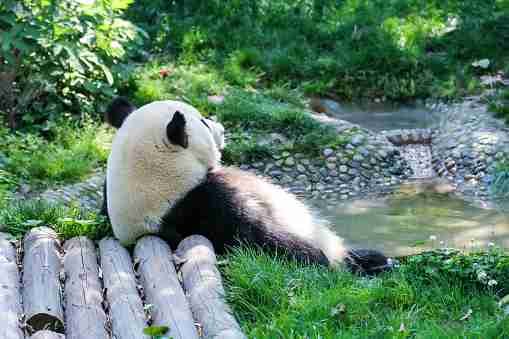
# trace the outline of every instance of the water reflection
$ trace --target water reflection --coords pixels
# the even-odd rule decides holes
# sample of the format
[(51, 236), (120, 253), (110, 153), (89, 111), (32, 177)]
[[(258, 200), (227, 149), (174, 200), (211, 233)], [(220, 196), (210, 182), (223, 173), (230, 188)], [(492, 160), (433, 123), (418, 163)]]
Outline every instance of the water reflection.
[[(442, 182), (430, 181), (422, 181), (400, 186), (400, 190), (394, 195), (382, 198), (351, 201), (340, 204), (332, 210), (323, 211), (333, 223), (333, 227), (352, 246), (375, 248), (383, 251), (392, 256), (398, 256), (416, 253), (426, 249), (441, 247), (454, 247), (468, 250), (485, 247), (491, 242), (509, 249), (509, 214), (469, 203), (451, 194), (453, 187), (449, 187)], [(436, 240), (430, 240), (430, 236), (436, 236)]]
[(369, 101), (340, 103), (329, 99), (319, 99), (315, 98), (312, 102), (312, 106), (316, 111), (325, 113), (329, 116), (347, 121), (375, 131), (398, 129), (408, 129), (425, 128), (429, 126), (431, 121), (431, 115), (429, 110), (423, 104), (415, 103), (402, 104), (390, 102), (378, 102)]

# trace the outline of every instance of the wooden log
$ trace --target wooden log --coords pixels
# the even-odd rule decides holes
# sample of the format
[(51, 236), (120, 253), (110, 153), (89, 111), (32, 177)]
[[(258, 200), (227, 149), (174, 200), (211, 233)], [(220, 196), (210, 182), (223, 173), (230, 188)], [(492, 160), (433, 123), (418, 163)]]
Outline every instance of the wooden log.
[(200, 323), (203, 329), (203, 333), (205, 338), (231, 339), (236, 338), (246, 338), (227, 304), (224, 299), (225, 292), (222, 283), (220, 273), (216, 266), (217, 262), (213, 247), (209, 240), (202, 236), (194, 235), (184, 239), (179, 245), (176, 252), (177, 257), (183, 262), (180, 271), (182, 275), (184, 287), (187, 293), (193, 315), (196, 321)]
[(16, 249), (9, 240), (9, 235), (0, 233), (0, 338), (5, 339), (20, 339), (25, 338), (22, 329), (21, 331), (19, 320), (22, 314), (18, 267), (16, 259)]
[(103, 300), (102, 287), (99, 275), (99, 269), (95, 246), (91, 240), (85, 237), (77, 237), (67, 241), (64, 245), (65, 254), (64, 257), (64, 266), (66, 274), (65, 293), (66, 306), (65, 310), (66, 322), (66, 329), (65, 331), (67, 339), (86, 339), (90, 338), (99, 339), (104, 339), (109, 337), (106, 329), (107, 318), (102, 306)]
[(27, 325), (34, 331), (45, 329), (49, 329), (58, 332), (63, 332), (63, 320), (62, 293), (60, 279), (60, 274), (62, 270), (62, 260), (60, 252), (60, 245), (56, 234), (52, 229), (45, 227), (39, 227), (31, 230), (24, 238), (23, 283), (23, 296), (24, 310)]
[(192, 314), (176, 273), (173, 261), (170, 247), (160, 238), (153, 236), (146, 236), (138, 241), (134, 251), (135, 260), (138, 272), (143, 285), (147, 304), (151, 304), (152, 308), (150, 310), (154, 326), (168, 326), (170, 330), (166, 335), (172, 338), (192, 339), (198, 337)]
[(42, 330), (37, 332), (29, 338), (32, 339), (65, 339), (65, 336), (62, 334), (46, 330)]
[(146, 326), (146, 319), (141, 298), (137, 290), (137, 285), (130, 255), (127, 251), (117, 240), (110, 238), (104, 238), (99, 244), (104, 285), (106, 290), (106, 297), (109, 304), (112, 329), (113, 336), (117, 339), (132, 339), (149, 338), (143, 334), (143, 330)]

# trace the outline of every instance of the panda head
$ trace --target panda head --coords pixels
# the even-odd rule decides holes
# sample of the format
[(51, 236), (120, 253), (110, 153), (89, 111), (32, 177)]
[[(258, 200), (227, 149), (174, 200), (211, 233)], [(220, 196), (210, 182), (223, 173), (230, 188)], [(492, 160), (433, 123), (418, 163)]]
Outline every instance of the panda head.
[(215, 137), (215, 130), (219, 131), (222, 126), (210, 120), (204, 118), (195, 110), (189, 110), (185, 107), (168, 101), (157, 101), (144, 106), (129, 114), (122, 123), (115, 138), (120, 140), (133, 155), (137, 159), (139, 164), (144, 162), (164, 165), (160, 160), (167, 159), (175, 160), (179, 159), (183, 167), (190, 165), (209, 169), (217, 166), (221, 160), (220, 147), (223, 138)]
[[(223, 125), (216, 121), (202, 117), (198, 110), (197, 110), (192, 106), (183, 102), (167, 100), (159, 103), (166, 103), (170, 108), (170, 110), (178, 111), (185, 115), (194, 115), (200, 119), (209, 129), (219, 150), (223, 150), (225, 145), (224, 135), (225, 131)], [(124, 97), (117, 97), (112, 101), (107, 110), (104, 117), (105, 121), (113, 127), (120, 129), (126, 118), (133, 112), (138, 109), (133, 105)]]

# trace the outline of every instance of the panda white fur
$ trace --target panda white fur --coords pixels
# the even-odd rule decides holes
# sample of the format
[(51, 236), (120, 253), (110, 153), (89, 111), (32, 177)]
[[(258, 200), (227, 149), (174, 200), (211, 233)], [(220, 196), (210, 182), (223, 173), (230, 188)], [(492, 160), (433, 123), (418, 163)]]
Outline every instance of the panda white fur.
[(314, 218), (304, 204), (282, 189), (252, 174), (230, 167), (221, 166), (220, 161), (224, 130), (220, 124), (203, 118), (192, 106), (177, 101), (160, 101), (151, 103), (136, 110), (122, 98), (110, 105), (106, 120), (118, 128), (108, 161), (104, 208), (110, 220), (115, 236), (125, 245), (131, 244), (144, 234), (159, 234), (175, 247), (182, 238), (194, 234), (201, 234), (208, 238), (220, 254), (228, 246), (235, 245), (239, 241), (256, 244), (267, 250), (278, 250), (299, 261), (328, 265), (335, 265), (344, 261), (352, 270), (370, 273), (382, 270), (389, 266), (387, 258), (378, 252), (370, 250), (348, 250), (343, 241), (323, 223)]

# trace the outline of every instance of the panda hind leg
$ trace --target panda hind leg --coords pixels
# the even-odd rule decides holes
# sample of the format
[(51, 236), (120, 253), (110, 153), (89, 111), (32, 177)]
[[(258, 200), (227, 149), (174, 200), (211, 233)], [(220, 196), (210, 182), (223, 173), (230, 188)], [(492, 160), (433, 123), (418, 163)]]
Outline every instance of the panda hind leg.
[(310, 243), (294, 235), (287, 232), (269, 233), (257, 225), (252, 225), (253, 234), (248, 235), (245, 237), (249, 243), (251, 242), (270, 252), (301, 263), (308, 264), (313, 264), (323, 266), (330, 266), (330, 261), (321, 249)]

